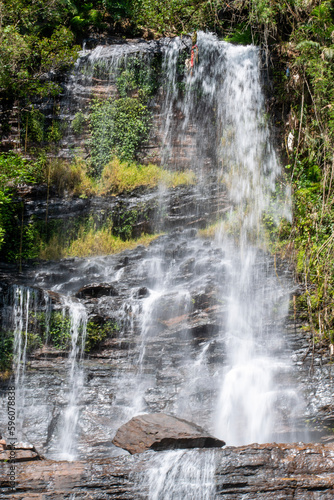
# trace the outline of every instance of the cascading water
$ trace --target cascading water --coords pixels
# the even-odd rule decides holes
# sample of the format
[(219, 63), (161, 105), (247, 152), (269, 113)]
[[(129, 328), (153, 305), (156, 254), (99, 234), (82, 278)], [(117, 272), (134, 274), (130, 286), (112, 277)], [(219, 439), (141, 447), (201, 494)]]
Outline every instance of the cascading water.
[(29, 314), (31, 313), (33, 295), (31, 294), (31, 290), (22, 286), (13, 286), (13, 306), (14, 340), (14, 357), (13, 361), (15, 370), (16, 406), (17, 432), (20, 440), (22, 438), (25, 392), (25, 378), (26, 356), (28, 337)]
[[(217, 182), (222, 182), (227, 189), (229, 198), (233, 204), (229, 216), (217, 227), (216, 240), (223, 248), (228, 277), (228, 287), (221, 299), (227, 300), (227, 318), (221, 328), (220, 340), (226, 347), (226, 365), (210, 383), (218, 382), (218, 399), (213, 426), (217, 435), (233, 445), (281, 439), (275, 429), (285, 427), (277, 418), (283, 419), (291, 425), (294, 407), (298, 406), (297, 394), (281, 380), (291, 367), (284, 353), (281, 331), (270, 331), (268, 326), (278, 308), (281, 318), (287, 313), (288, 304), (286, 284), (279, 281), (268, 266), (264, 252), (259, 248), (264, 245), (262, 217), (269, 209), (276, 218), (290, 214), (286, 206), (270, 206), (280, 168), (271, 141), (265, 115), (264, 101), (260, 78), (259, 51), (254, 47), (237, 47), (217, 40), (213, 36), (200, 34), (198, 42), (200, 63), (186, 77), (185, 90), (181, 100), (176, 87), (176, 68), (182, 46), (178, 39), (165, 49), (165, 66), (171, 73), (167, 86), (165, 110), (169, 113), (165, 120), (164, 138), (167, 142), (164, 146), (166, 151), (172, 150), (173, 128), (172, 111), (178, 108), (182, 115), (177, 127), (177, 141), (184, 149), (192, 129), (192, 154), (189, 159), (203, 183), (209, 170), (205, 168), (205, 149), (203, 145), (203, 132), (209, 129), (216, 153), (213, 157), (218, 167)], [(151, 465), (150, 474), (155, 477), (149, 498), (180, 498), (189, 493), (191, 462), (180, 452), (168, 452), (163, 458), (160, 470)], [(206, 343), (193, 364), (180, 390), (175, 410), (185, 416), (192, 392), (201, 394), (199, 378), (209, 381), (206, 354), (210, 344)], [(213, 470), (208, 483), (212, 491), (205, 490), (203, 498), (214, 498)], [(202, 498), (198, 481), (196, 487), (189, 498)], [(210, 113), (214, 113), (215, 127), (206, 120)], [(284, 434), (283, 440), (293, 439), (294, 435)], [(168, 162), (169, 157), (165, 155), (162, 159)], [(187, 486), (183, 489), (183, 480)]]
[(140, 490), (148, 493), (143, 497), (152, 500), (176, 500), (180, 499), (189, 500), (215, 500), (216, 496), (215, 485), (213, 478), (215, 470), (215, 450), (197, 451), (174, 450), (167, 452), (162, 452), (159, 457), (150, 457), (150, 467), (147, 475), (144, 477), (140, 486)]
[(60, 452), (60, 458), (66, 460), (74, 460), (76, 456), (76, 437), (79, 414), (78, 402), (84, 383), (84, 373), (82, 365), (82, 358), (84, 352), (87, 328), (87, 314), (85, 308), (81, 303), (65, 300), (63, 312), (64, 315), (68, 309), (70, 321), (71, 346), (68, 359), (69, 368), (68, 383), (68, 403), (63, 415), (63, 422), (61, 427), (59, 444)]
[[(287, 406), (291, 397), (296, 402), (296, 395), (287, 387), (276, 388), (279, 373), (290, 371), (286, 359), (280, 359), (277, 350), (281, 331), (270, 337), (265, 325), (279, 304), (282, 316), (286, 313), (287, 303), (280, 305), (282, 298), (286, 293), (285, 285), (267, 272), (264, 256), (258, 248), (264, 245), (262, 216), (270, 210), (273, 218), (289, 215), (288, 205), (273, 206), (272, 197), (280, 169), (272, 144), (266, 119), (260, 72), (259, 50), (254, 46), (245, 47), (219, 42), (213, 35), (198, 34), (199, 64), (186, 75), (184, 93), (181, 97), (176, 86), (175, 70), (183, 47), (180, 38), (165, 47), (165, 67), (172, 71), (166, 87), (174, 89), (167, 91), (165, 108), (171, 114), (173, 109), (179, 109), (182, 119), (178, 118), (178, 143), (185, 145), (189, 139), (189, 133), (192, 132), (192, 161), (203, 183), (208, 171), (205, 167), (205, 151), (203, 147), (203, 135), (210, 136), (215, 152), (213, 156), (218, 168), (217, 182), (223, 183), (233, 204), (229, 215), (216, 230), (216, 239), (223, 249), (229, 277), (229, 286), (223, 297), (228, 303), (228, 312), (221, 339), (226, 344), (227, 366), (223, 372), (215, 426), (216, 432), (231, 444), (243, 444), (254, 441), (262, 442), (272, 438), (277, 424), (274, 415), (282, 399)], [(173, 120), (166, 117), (164, 139), (173, 141)], [(206, 118), (213, 114), (214, 126)], [(167, 150), (172, 148), (170, 143), (165, 146)], [(232, 232), (237, 243), (230, 236)]]

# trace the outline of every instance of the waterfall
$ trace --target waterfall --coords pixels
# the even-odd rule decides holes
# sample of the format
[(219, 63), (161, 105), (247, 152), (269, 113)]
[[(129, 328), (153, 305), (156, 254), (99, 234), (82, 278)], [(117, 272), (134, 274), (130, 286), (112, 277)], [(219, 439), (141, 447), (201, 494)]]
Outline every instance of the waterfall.
[(78, 405), (83, 387), (84, 383), (84, 371), (82, 365), (82, 361), (85, 345), (87, 326), (87, 313), (85, 308), (81, 303), (70, 301), (65, 297), (63, 307), (63, 315), (68, 311), (70, 323), (71, 347), (68, 358), (69, 371), (68, 378), (68, 398), (67, 406), (64, 412), (62, 426), (60, 432), (60, 441), (59, 445), (60, 451), (59, 455), (61, 459), (73, 461), (76, 457), (76, 441), (78, 429), (79, 409)]
[[(282, 380), (291, 367), (285, 354), (281, 331), (268, 331), (270, 318), (286, 316), (288, 305), (288, 286), (274, 274), (268, 258), (263, 252), (264, 242), (263, 215), (268, 212), (277, 222), (282, 216), (290, 217), (288, 194), (281, 188), (281, 202), (274, 201), (274, 194), (281, 171), (270, 135), (261, 82), (260, 50), (253, 46), (236, 46), (220, 41), (213, 35), (198, 33), (199, 63), (185, 75), (183, 92), (180, 92), (176, 77), (177, 65), (184, 47), (182, 39), (176, 39), (164, 47), (164, 66), (167, 70), (163, 150), (171, 151), (176, 142), (181, 150), (188, 146), (190, 163), (197, 173), (201, 184), (207, 182), (208, 176), (216, 169), (216, 182), (224, 186), (232, 205), (230, 212), (217, 226), (216, 241), (222, 248), (228, 272), (228, 289), (221, 298), (228, 303), (227, 321), (221, 327), (220, 341), (226, 345), (226, 364), (220, 372), (217, 383), (218, 398), (213, 425), (216, 433), (230, 444), (246, 444), (254, 441), (263, 442), (279, 437), (276, 432), (277, 416), (284, 414), (287, 421), (292, 418), (293, 407), (298, 405), (297, 394)], [(184, 396), (197, 381), (193, 375), (186, 381), (180, 394)], [(205, 361), (196, 368), (206, 378), (208, 368)], [(207, 165), (207, 152), (211, 153), (211, 164)], [(179, 408), (188, 405), (179, 399)], [(162, 157), (168, 162), (170, 154)]]
[(176, 451), (161, 452), (158, 457), (151, 456), (147, 474), (144, 477), (140, 486), (140, 491), (148, 491), (148, 498), (151, 500), (176, 500), (180, 499), (189, 500), (215, 500), (216, 496), (215, 485), (212, 479), (215, 471), (215, 450), (200, 451), (188, 450), (174, 450)]
[(13, 286), (13, 308), (12, 317), (14, 329), (14, 354), (13, 363), (15, 371), (16, 405), (16, 410), (17, 428), (19, 439), (22, 438), (24, 411), (25, 389), (25, 378), (26, 358), (28, 338), (29, 316), (33, 305), (32, 303), (34, 296), (29, 288), (26, 288), (22, 286)]
[(27, 352), (29, 347), (29, 338), (32, 327), (36, 318), (36, 313), (38, 300), (34, 289), (21, 285), (11, 285), (4, 299), (2, 322), (2, 328), (12, 333), (13, 343), (13, 373), (15, 381), (15, 408), (16, 436), (20, 442), (25, 440), (24, 425), (25, 413)]

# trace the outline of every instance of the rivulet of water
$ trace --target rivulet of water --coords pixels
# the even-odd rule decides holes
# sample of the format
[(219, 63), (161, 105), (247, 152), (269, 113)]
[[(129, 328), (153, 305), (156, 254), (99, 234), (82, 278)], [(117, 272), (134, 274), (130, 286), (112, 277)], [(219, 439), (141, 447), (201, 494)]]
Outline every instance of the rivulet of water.
[(84, 352), (87, 328), (87, 313), (85, 307), (80, 303), (64, 299), (63, 309), (65, 314), (68, 311), (70, 322), (71, 345), (68, 360), (68, 384), (67, 405), (63, 414), (62, 423), (60, 430), (59, 451), (59, 458), (67, 460), (74, 460), (76, 456), (76, 450), (79, 414), (79, 401), (84, 382), (84, 371), (82, 365), (82, 360)]
[(209, 450), (202, 451), (195, 450), (172, 450), (150, 455), (147, 474), (143, 477), (141, 485), (141, 491), (147, 491), (149, 500), (194, 500), (215, 500), (216, 496), (216, 492), (214, 480), (215, 464), (215, 450)]
[(26, 356), (28, 337), (29, 314), (31, 312), (33, 296), (30, 289), (22, 286), (15, 286), (13, 288), (13, 310), (12, 315), (14, 330), (14, 354), (13, 363), (15, 371), (16, 405), (16, 422), (18, 439), (22, 439), (22, 435), (24, 414), (25, 386), (25, 373), (27, 357)]

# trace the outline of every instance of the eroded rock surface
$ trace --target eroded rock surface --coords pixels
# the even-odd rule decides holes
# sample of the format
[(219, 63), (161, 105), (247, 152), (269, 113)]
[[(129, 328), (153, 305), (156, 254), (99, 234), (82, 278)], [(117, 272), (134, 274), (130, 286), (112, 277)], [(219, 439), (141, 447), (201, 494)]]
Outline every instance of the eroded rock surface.
[(210, 435), (202, 428), (192, 423), (182, 419), (161, 413), (155, 414), (146, 414), (134, 417), (128, 422), (119, 428), (112, 443), (128, 451), (132, 454), (144, 452), (149, 449), (156, 450), (199, 448), (206, 448), (221, 447), (225, 445), (225, 442)]

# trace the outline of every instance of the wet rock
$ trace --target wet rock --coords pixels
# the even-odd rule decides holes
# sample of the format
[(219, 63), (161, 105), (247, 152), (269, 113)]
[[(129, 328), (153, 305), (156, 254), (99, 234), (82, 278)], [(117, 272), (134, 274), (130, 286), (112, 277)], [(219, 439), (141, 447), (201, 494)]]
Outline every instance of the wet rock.
[(140, 299), (141, 298), (149, 297), (150, 293), (147, 287), (142, 287), (140, 288), (139, 288), (136, 294), (136, 297)]
[[(214, 494), (216, 499), (237, 500), (243, 498), (251, 500), (332, 500), (334, 493), (334, 464), (333, 459), (334, 445), (323, 445), (315, 444), (302, 445), (257, 444), (241, 447), (226, 447), (215, 450), (216, 464), (213, 476), (206, 479), (215, 483)], [(72, 497), (127, 500), (149, 499), (146, 478), (152, 468), (157, 466), (156, 459), (152, 452), (136, 455), (72, 462), (44, 460), (17, 464), (17, 476), (19, 480), (19, 489), (11, 491), (8, 479), (4, 473), (0, 478), (1, 498), (13, 500), (25, 498), (46, 498), (53, 500)], [(207, 454), (212, 454), (212, 450), (203, 450), (184, 452), (201, 454), (204, 462)], [(176, 484), (175, 498), (181, 498), (182, 484), (178, 492)], [(181, 478), (183, 458), (178, 461)], [(161, 481), (166, 471), (161, 469)]]
[(195, 259), (193, 258), (191, 258), (186, 261), (180, 266), (180, 273), (183, 275), (190, 275), (193, 273), (195, 266)]
[(53, 304), (61, 305), (62, 303), (62, 298), (61, 294), (58, 293), (54, 291), (50, 290), (49, 289), (47, 293)]
[(0, 440), (0, 462), (6, 462), (14, 459), (15, 463), (36, 460), (42, 460), (43, 458), (32, 445), (22, 443), (18, 443), (12, 446), (9, 444), (7, 444), (5, 440)]
[(225, 445), (225, 442), (210, 435), (203, 429), (195, 424), (182, 419), (161, 413), (147, 414), (135, 417), (119, 428), (113, 440), (113, 444), (129, 451), (131, 454), (144, 452), (149, 449), (156, 450), (162, 450), (186, 448), (204, 448), (221, 447)]
[(97, 284), (90, 284), (83, 287), (74, 295), (78, 298), (83, 299), (99, 298), (103, 296), (117, 296), (118, 292), (113, 285), (106, 283), (101, 283)]
[(115, 270), (118, 270), (129, 265), (129, 258), (128, 256), (124, 256), (126, 257), (120, 259), (118, 264), (115, 265)]

